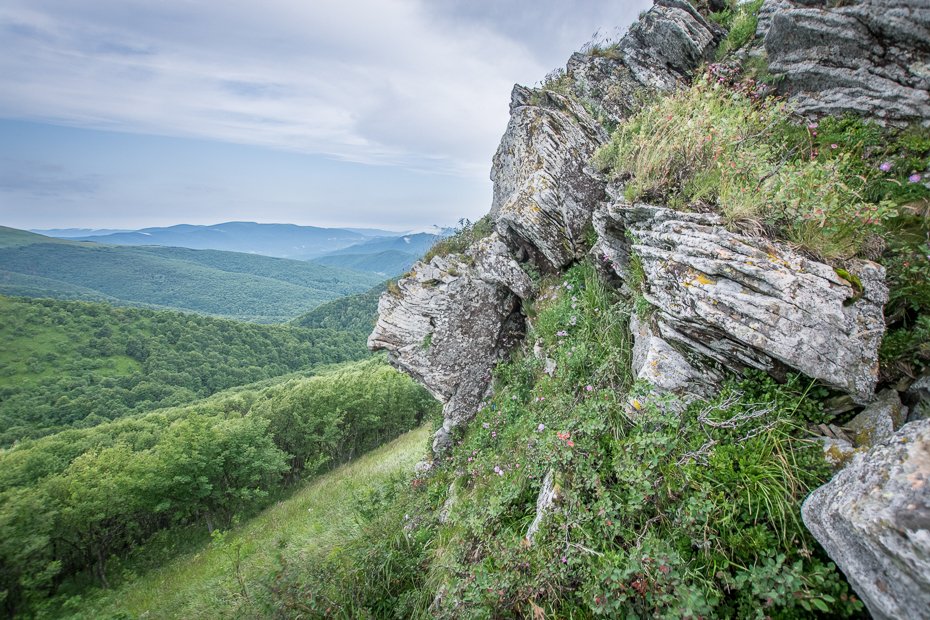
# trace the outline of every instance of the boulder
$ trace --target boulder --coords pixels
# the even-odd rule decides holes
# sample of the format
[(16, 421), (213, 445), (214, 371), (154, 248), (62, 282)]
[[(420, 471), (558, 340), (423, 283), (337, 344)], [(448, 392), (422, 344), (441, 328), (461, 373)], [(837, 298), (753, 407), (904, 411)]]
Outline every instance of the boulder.
[(828, 483), (815, 490), (802, 505), (804, 523), (844, 574), (875, 620), (926, 620), (930, 606), (930, 419), (907, 424), (884, 444), (856, 454), (851, 464), (841, 471)]
[(847, 424), (847, 428), (854, 434), (854, 440), (857, 447), (872, 447), (879, 444), (887, 443), (891, 438), (907, 421), (907, 407), (902, 407), (898, 392), (892, 389), (885, 389), (877, 395), (876, 400), (867, 407)]
[(679, 403), (686, 403), (696, 399), (707, 399), (717, 392), (716, 386), (723, 378), (722, 373), (717, 373), (705, 367), (695, 369), (682, 354), (660, 337), (648, 322), (643, 322), (634, 314), (631, 318), (630, 328), (634, 338), (634, 345), (632, 359), (632, 370), (635, 377), (647, 381), (660, 393), (670, 392), (680, 397)]
[(507, 255), (495, 255), (495, 251), (504, 251), (492, 241), (484, 246), (482, 258), (473, 261), (481, 266), (481, 272), (463, 256), (435, 257), (428, 263), (416, 262), (410, 276), (398, 281), (398, 291), (382, 293), (378, 305), (379, 318), (367, 346), (373, 351), (385, 350), (392, 365), (414, 378), (444, 404), (445, 425), (437, 432), (433, 447), (440, 450), (449, 445), (452, 427), (472, 419), (481, 400), (489, 388), (490, 371), (524, 335), (524, 320), (520, 310), (519, 296), (511, 290), (529, 291), (533, 286), (528, 278)]
[(585, 110), (581, 104), (557, 93), (514, 86), (512, 96), (510, 121), (493, 160), (491, 175), (494, 186), (491, 214), (502, 237), (529, 252), (531, 260), (546, 271), (554, 271), (572, 262), (581, 251), (593, 209), (605, 196), (604, 181), (587, 165), (596, 148), (607, 140), (608, 134)]
[[(706, 360), (741, 373), (746, 367), (761, 369), (779, 376), (787, 366), (845, 392), (864, 405), (871, 400), (878, 372), (877, 352), (884, 329), (883, 305), (889, 299), (882, 266), (864, 261), (850, 263), (847, 270), (859, 277), (864, 293), (856, 299), (852, 287), (829, 266), (800, 257), (781, 243), (728, 232), (719, 216), (684, 212), (642, 204), (619, 203), (602, 207), (593, 220), (599, 239), (592, 253), (633, 288), (639, 287), (645, 300), (654, 306), (661, 337), (671, 344), (683, 347)], [(635, 252), (642, 275), (631, 276), (631, 254)], [(640, 284), (631, 280), (635, 277), (645, 278)]]
[(767, 14), (764, 44), (770, 62), (769, 72), (784, 75), (778, 89), (790, 94), (795, 113), (814, 116), (856, 114), (893, 124), (904, 124), (913, 120), (930, 125), (930, 5), (924, 0), (855, 0), (835, 9), (799, 6), (788, 9), (784, 1), (764, 5)]

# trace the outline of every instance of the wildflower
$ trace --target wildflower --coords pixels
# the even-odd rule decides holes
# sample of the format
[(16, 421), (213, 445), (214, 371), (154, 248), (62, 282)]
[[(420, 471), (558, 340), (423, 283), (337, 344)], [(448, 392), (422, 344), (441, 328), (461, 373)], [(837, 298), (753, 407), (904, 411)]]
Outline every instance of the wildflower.
[(831, 149), (835, 149), (839, 147), (838, 146), (837, 144), (831, 144)]
[(909, 177), (909, 182), (913, 183), (917, 183), (921, 180), (921, 176), (917, 174), (914, 174)]
[(499, 466), (495, 466), (494, 471), (496, 473), (500, 473), (501, 471), (500, 467)]
[(483, 423), (483, 428), (487, 429), (488, 427), (489, 429), (489, 423)]
[(539, 424), (537, 431), (540, 432), (544, 431), (545, 429), (545, 425), (543, 424)]
[(593, 387), (591, 385), (587, 385), (586, 388), (587, 391), (589, 392), (593, 391)]
[(513, 400), (516, 400), (517, 398), (516, 394), (515, 396), (514, 394), (512, 397)]

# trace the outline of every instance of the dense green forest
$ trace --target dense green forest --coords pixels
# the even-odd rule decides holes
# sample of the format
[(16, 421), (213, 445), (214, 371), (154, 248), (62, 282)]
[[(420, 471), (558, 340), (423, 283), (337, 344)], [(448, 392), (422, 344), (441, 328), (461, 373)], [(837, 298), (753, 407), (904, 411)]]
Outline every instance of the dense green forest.
[(72, 298), (88, 301), (106, 301), (112, 304), (177, 310), (261, 323), (282, 323), (325, 302), (347, 295), (364, 292), (384, 278), (378, 275), (301, 261), (222, 251), (150, 246), (117, 246), (55, 239), (0, 226), (0, 294), (31, 297)]
[(411, 265), (419, 259), (419, 255), (395, 250), (386, 250), (372, 254), (334, 254), (313, 258), (313, 262), (325, 265), (375, 273), (387, 277), (392, 277), (409, 270)]
[(336, 467), (418, 425), (439, 406), (425, 390), (378, 358), (333, 367), (319, 376), (283, 379), (223, 393), (184, 408), (173, 408), (25, 441), (0, 453), (0, 608), (8, 616), (56, 613), (64, 605), (73, 604), (88, 587), (109, 587), (132, 577), (118, 567), (152, 560), (152, 551), (144, 545), (155, 534), (171, 536), (170, 532), (198, 532), (201, 541), (218, 528), (226, 530), (244, 513), (259, 507), (272, 495), (310, 475)]
[[(0, 297), (0, 446), (8, 446), (18, 439), (40, 436), (68, 427), (92, 426), (131, 414), (189, 403), (225, 389), (320, 365), (361, 359), (371, 356), (364, 345), (368, 333), (246, 323), (190, 314), (60, 300)], [(326, 308), (319, 315), (326, 322)]]
[(325, 328), (362, 334), (366, 339), (371, 332), (376, 322), (378, 314), (377, 310), (380, 294), (387, 289), (386, 281), (365, 293), (347, 296), (323, 305), (290, 321), (289, 325), (307, 328)]

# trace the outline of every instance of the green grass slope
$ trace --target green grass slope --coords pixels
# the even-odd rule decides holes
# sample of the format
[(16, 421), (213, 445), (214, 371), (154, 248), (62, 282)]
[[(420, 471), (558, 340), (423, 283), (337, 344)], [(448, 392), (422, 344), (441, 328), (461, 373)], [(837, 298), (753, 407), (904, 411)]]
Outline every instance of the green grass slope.
[(377, 275), (299, 261), (223, 251), (147, 246), (116, 246), (59, 240), (0, 226), (0, 294), (78, 298), (88, 300), (105, 300), (115, 304), (170, 309), (263, 323), (284, 322), (325, 302), (345, 295), (363, 292), (381, 280)]
[[(359, 536), (366, 528), (356, 509), (357, 498), (370, 494), (371, 489), (392, 486), (405, 479), (422, 454), (430, 433), (428, 425), (408, 433), (329, 474), (305, 483), (291, 494), (251, 519), (214, 538), (213, 542), (185, 546), (181, 555), (136, 578), (134, 570), (142, 566), (126, 567), (129, 578), (122, 586), (103, 592), (97, 590), (69, 602), (56, 617), (76, 620), (128, 618), (173, 619), (183, 618), (262, 617), (274, 610), (266, 608), (253, 589), (284, 563), (299, 565), (327, 555), (343, 542)], [(167, 537), (149, 542), (150, 560), (157, 561), (165, 547), (175, 549), (183, 543), (180, 539)]]

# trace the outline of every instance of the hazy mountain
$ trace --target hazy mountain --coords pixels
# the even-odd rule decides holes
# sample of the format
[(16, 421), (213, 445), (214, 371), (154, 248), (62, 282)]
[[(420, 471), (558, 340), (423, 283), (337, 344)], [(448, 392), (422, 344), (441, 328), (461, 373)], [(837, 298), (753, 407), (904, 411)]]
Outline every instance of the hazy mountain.
[(67, 229), (50, 229), (46, 230), (30, 229), (29, 232), (51, 237), (68, 239), (81, 237), (107, 235), (117, 233), (133, 232), (132, 230), (126, 229), (98, 229), (76, 228), (69, 228)]
[[(219, 250), (250, 253), (283, 258), (305, 257), (324, 253), (362, 242), (375, 236), (347, 230), (285, 224), (265, 224), (250, 222), (228, 222), (209, 226), (183, 224), (164, 228), (149, 228), (128, 232), (120, 232), (103, 235), (71, 236), (72, 239), (122, 245), (150, 245)], [(395, 231), (389, 235), (398, 235)]]
[(0, 226), (0, 295), (104, 301), (117, 305), (134, 305), (159, 309), (172, 309), (263, 323), (287, 321), (325, 302), (347, 295), (366, 291), (382, 280), (382, 276), (308, 262), (243, 253), (174, 247), (110, 245), (57, 239)]

